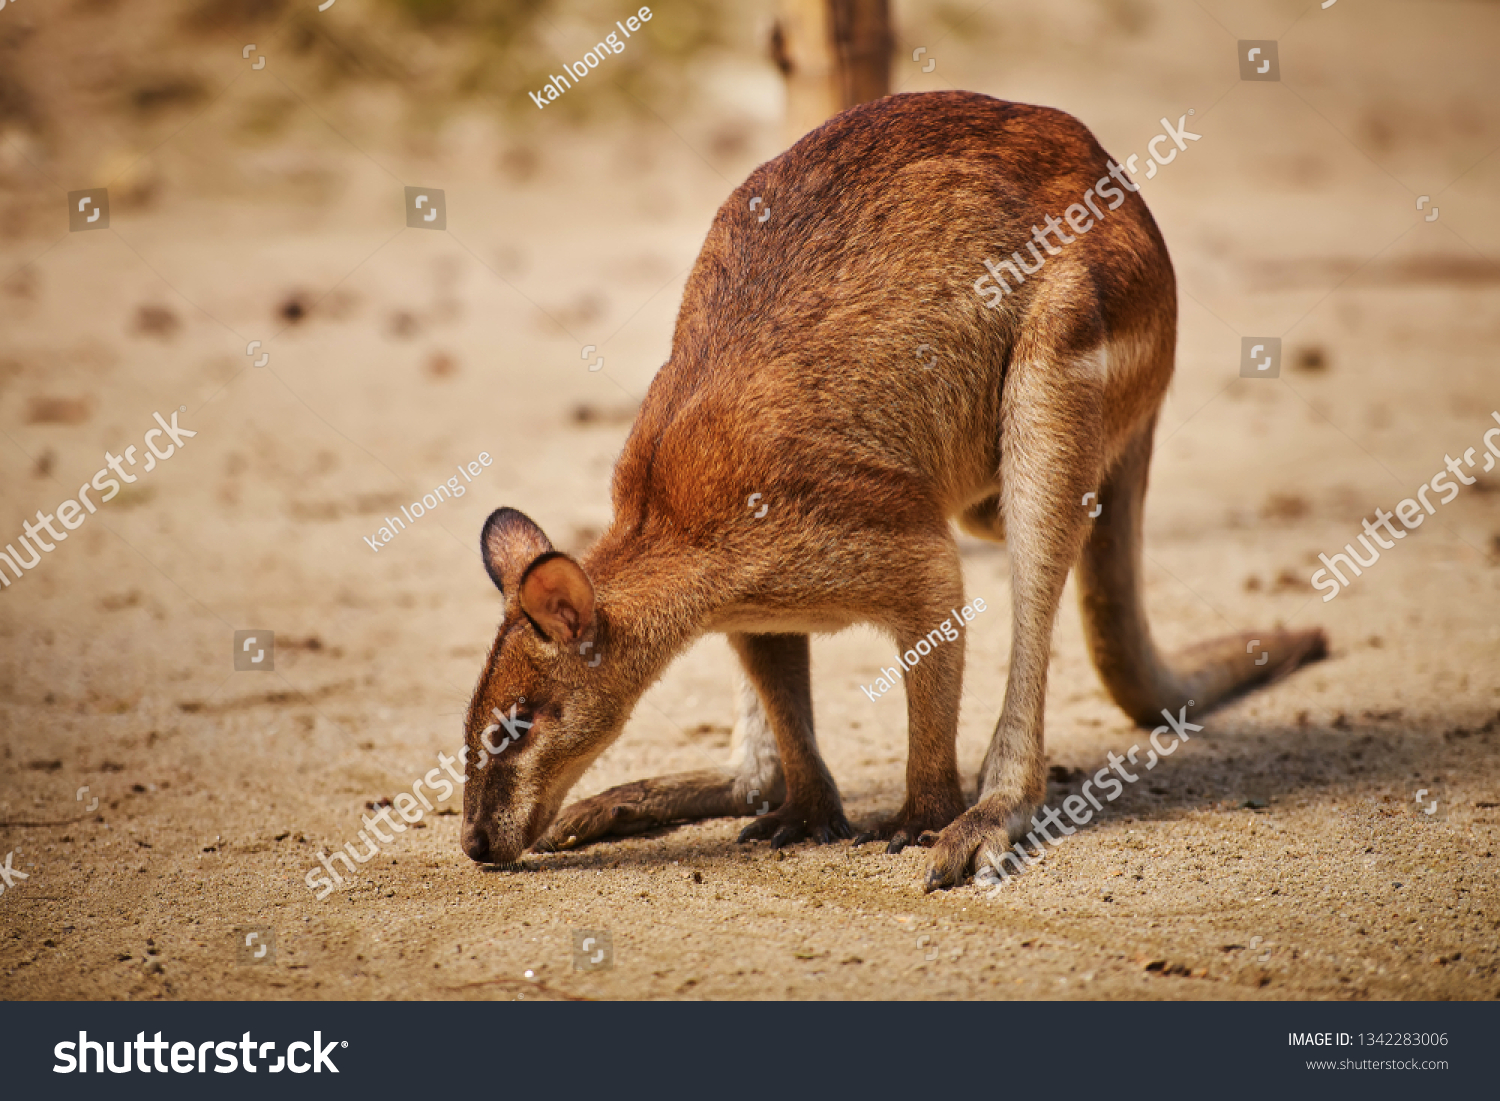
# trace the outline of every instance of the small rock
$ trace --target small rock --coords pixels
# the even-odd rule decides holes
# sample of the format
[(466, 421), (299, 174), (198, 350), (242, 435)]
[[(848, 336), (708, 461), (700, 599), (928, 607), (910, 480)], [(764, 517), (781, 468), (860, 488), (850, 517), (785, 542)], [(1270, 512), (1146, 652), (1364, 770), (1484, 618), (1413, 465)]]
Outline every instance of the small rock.
[(305, 318), (310, 308), (303, 293), (298, 291), (290, 294), (283, 302), (279, 311), (282, 318), (289, 323), (296, 324)]
[(1275, 493), (1269, 496), (1261, 509), (1262, 518), (1276, 520), (1296, 520), (1307, 516), (1310, 510), (1307, 500), (1294, 494)]
[(1282, 569), (1274, 580), (1274, 591), (1279, 593), (1296, 590), (1302, 590), (1305, 583), (1299, 576), (1290, 570)]
[(30, 399), (26, 420), (27, 424), (82, 424), (88, 420), (91, 412), (91, 402), (86, 398), (34, 397)]
[(142, 305), (137, 312), (134, 328), (137, 333), (164, 338), (174, 335), (182, 324), (176, 314), (167, 307), (158, 305)]
[(1291, 364), (1294, 370), (1305, 372), (1318, 372), (1326, 369), (1328, 362), (1327, 355), (1324, 348), (1318, 345), (1308, 345), (1300, 347), (1293, 353)]
[(431, 378), (439, 379), (451, 377), (457, 373), (457, 363), (453, 356), (444, 352), (434, 352), (429, 356), (424, 365), (424, 371)]

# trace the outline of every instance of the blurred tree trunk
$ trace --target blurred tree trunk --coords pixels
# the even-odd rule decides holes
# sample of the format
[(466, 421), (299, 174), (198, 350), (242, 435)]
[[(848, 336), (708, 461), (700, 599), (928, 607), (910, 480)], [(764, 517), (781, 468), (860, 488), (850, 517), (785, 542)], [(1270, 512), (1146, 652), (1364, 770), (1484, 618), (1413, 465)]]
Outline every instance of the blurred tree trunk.
[(786, 79), (787, 94), (786, 139), (789, 144), (836, 113), (854, 105), (884, 96), (890, 92), (890, 58), (894, 47), (888, 0), (780, 0), (780, 11), (772, 33), (771, 49), (773, 58)]

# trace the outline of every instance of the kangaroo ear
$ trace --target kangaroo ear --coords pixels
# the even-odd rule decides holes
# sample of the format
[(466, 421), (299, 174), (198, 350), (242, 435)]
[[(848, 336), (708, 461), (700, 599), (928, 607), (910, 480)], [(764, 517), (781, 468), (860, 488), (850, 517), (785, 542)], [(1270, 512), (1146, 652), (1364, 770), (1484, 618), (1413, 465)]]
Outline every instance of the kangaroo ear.
[(528, 517), (517, 509), (500, 508), (491, 514), (484, 525), (481, 538), (481, 551), (487, 572), (508, 603), (517, 598), (521, 579), (527, 568), (541, 556), (554, 550), (546, 534)]
[(595, 610), (595, 596), (593, 586), (583, 569), (573, 560), (560, 552), (553, 551), (540, 557), (529, 566), (522, 577), (520, 588), (521, 607), (555, 643), (566, 644), (577, 642), (592, 629)]

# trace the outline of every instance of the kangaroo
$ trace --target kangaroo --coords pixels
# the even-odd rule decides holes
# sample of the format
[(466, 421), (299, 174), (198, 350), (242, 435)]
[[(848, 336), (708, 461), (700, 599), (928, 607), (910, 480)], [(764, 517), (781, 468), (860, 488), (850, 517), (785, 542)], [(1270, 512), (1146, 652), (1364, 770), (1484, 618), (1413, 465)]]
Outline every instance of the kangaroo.
[[(685, 289), (668, 360), (653, 380), (612, 476), (613, 522), (581, 560), (557, 551), (536, 523), (510, 507), (492, 513), (481, 532), (483, 562), (504, 599), (503, 619), (467, 714), (463, 849), (476, 862), (510, 863), (530, 848), (555, 849), (689, 819), (754, 815), (738, 839), (824, 843), (854, 835), (814, 736), (808, 635), (865, 623), (890, 634), (904, 653), (964, 602), (960, 559), (951, 525), (1010, 546), (1012, 647), (1003, 706), (968, 807), (955, 758), (965, 647), (938, 645), (906, 674), (909, 741), (904, 805), (858, 839), (927, 846), (925, 890), (952, 886), (1000, 861), (1046, 796), (1043, 714), (1052, 630), (1068, 571), (1076, 566), (1090, 654), (1112, 699), (1140, 725), (1192, 703), (1194, 715), (1327, 654), (1321, 630), (1266, 630), (1218, 638), (1164, 660), (1153, 643), (1142, 600), (1142, 514), (1154, 427), (1175, 366), (1175, 277), (1162, 236), (1132, 182), (1080, 122), (1064, 112), (957, 91), (890, 96), (841, 113), (753, 172), (719, 209)], [(707, 631), (725, 633), (743, 671), (730, 761), (725, 766), (631, 783), (559, 810), (570, 787), (621, 731), (636, 702), (678, 654)], [(1069, 236), (1056, 217), (1091, 191), (1112, 203), (1087, 232)]]

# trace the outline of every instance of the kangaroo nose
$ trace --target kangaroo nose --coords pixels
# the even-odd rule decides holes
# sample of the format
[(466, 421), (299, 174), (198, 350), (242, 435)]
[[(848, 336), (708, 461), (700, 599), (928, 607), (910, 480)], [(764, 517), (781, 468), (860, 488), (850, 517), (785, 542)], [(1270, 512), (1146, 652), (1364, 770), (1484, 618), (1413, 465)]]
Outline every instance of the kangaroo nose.
[(461, 844), (466, 855), (476, 862), (484, 862), (490, 857), (490, 846), (489, 839), (485, 832), (475, 824), (471, 824), (464, 827)]

